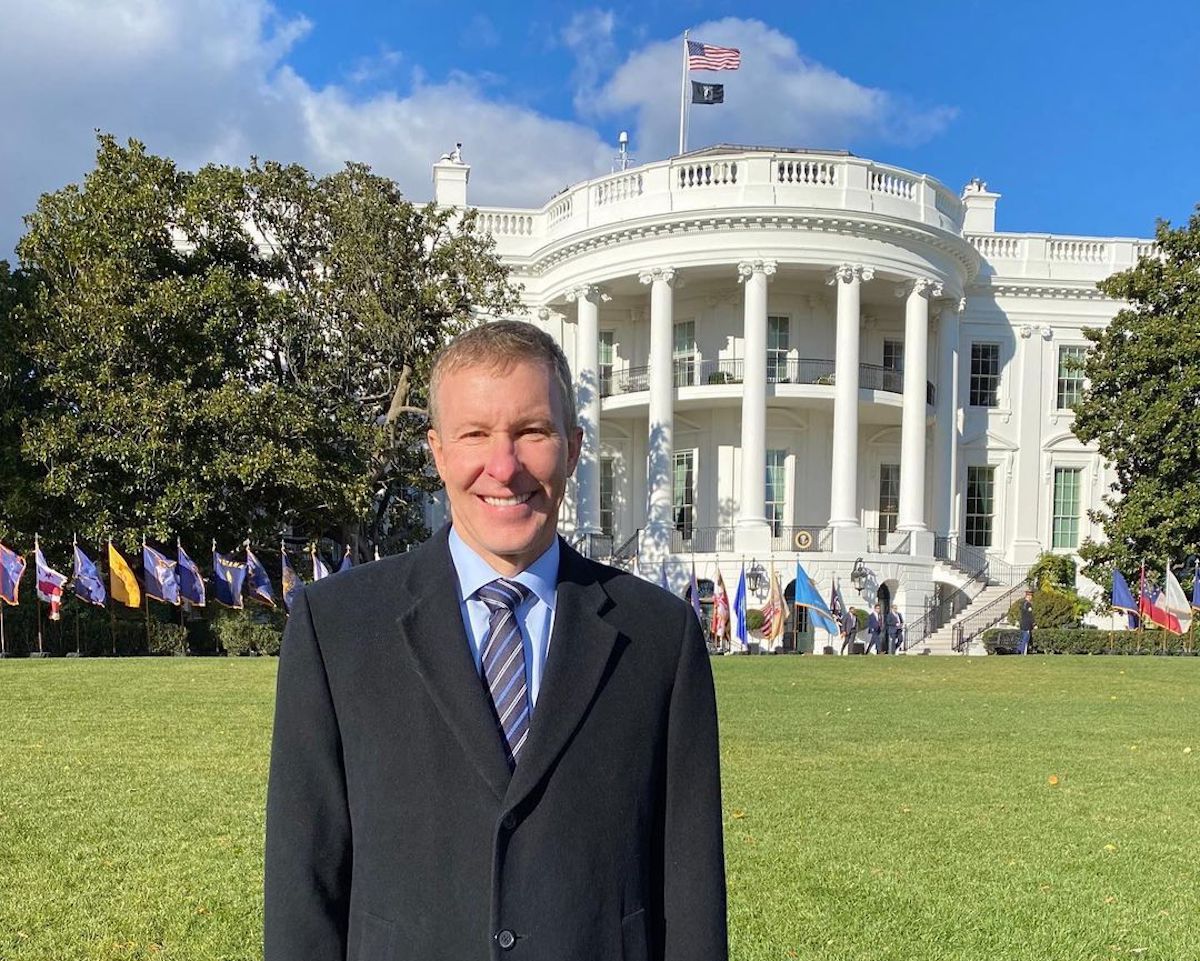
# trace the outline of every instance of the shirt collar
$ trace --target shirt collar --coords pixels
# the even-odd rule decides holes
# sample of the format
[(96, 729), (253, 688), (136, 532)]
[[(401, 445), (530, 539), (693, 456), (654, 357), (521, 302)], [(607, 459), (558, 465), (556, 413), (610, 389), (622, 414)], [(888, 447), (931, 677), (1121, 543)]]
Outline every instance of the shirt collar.
[[(471, 598), (479, 588), (504, 575), (496, 571), (465, 542), (452, 526), (447, 541), (457, 575), (460, 597), (464, 601)], [(559, 539), (555, 537), (550, 546), (527, 568), (510, 579), (525, 585), (553, 612), (555, 606), (557, 579), (560, 557)]]

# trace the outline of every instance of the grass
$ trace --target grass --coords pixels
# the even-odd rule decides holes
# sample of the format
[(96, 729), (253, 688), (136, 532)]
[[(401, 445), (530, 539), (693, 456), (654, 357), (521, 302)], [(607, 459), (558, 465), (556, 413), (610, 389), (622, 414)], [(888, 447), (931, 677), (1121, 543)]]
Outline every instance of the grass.
[[(732, 957), (738, 961), (879, 961), (1128, 959), (1186, 961), (1200, 957), (1200, 881), (1194, 861), (1200, 846), (1200, 658), (727, 658), (713, 661), (720, 698)], [(276, 662), (266, 659), (0, 661), (0, 959), (249, 961), (259, 957), (262, 810)]]

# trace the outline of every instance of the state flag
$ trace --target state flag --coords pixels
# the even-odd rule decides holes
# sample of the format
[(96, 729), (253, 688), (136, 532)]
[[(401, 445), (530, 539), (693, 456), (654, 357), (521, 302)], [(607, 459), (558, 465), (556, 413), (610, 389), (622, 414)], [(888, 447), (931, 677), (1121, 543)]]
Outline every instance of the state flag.
[(337, 572), (340, 573), (352, 569), (354, 566), (354, 562), (351, 553), (350, 545), (346, 544), (345, 551)]
[(213, 548), (213, 559), (215, 600), (223, 606), (235, 609), (243, 609), (242, 590), (246, 574), (246, 565), (218, 552)]
[(143, 542), (143, 575), (147, 597), (165, 603), (176, 605), (180, 603), (179, 579), (175, 562)]
[(251, 598), (274, 609), (275, 604), (271, 582), (265, 567), (252, 552), (247, 542), (246, 553), (246, 572)]
[(68, 580), (66, 576), (52, 569), (46, 561), (40, 547), (35, 547), (36, 582), (37, 596), (49, 606), (49, 620), (59, 620), (61, 615), (61, 606), (64, 588)]
[(190, 557), (182, 547), (181, 543), (177, 541), (177, 567), (179, 582), (179, 593), (182, 600), (195, 607), (206, 607), (206, 588), (202, 574), (194, 560)]
[(285, 548), (281, 551), (282, 561), (282, 581), (283, 599), (286, 609), (290, 612), (295, 596), (303, 586), (303, 582), (293, 567), (288, 557)]
[(114, 601), (119, 602), (130, 608), (137, 608), (141, 606), (141, 591), (133, 570), (125, 559), (109, 539), (108, 546), (108, 559), (110, 578), (110, 593)]
[(26, 562), (24, 557), (0, 543), (0, 600), (11, 606), (17, 606), (19, 602), (19, 586), (26, 567)]
[(107, 601), (107, 592), (104, 586), (102, 576), (94, 563), (76, 543), (74, 547), (73, 570), (73, 589), (76, 596), (85, 602), (98, 606), (105, 606)]

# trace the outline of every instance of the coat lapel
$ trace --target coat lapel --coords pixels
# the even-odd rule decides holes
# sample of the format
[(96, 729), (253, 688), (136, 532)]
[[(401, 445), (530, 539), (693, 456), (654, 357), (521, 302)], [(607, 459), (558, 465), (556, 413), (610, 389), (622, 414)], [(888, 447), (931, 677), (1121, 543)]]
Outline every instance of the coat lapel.
[(586, 561), (563, 541), (553, 630), (544, 673), (526, 744), (522, 751), (504, 800), (507, 809), (519, 804), (549, 772), (583, 719), (602, 683), (619, 634), (600, 614), (611, 602)]
[(510, 779), (510, 773), (492, 710), (472, 657), (458, 601), (457, 581), (443, 530), (421, 550), (426, 554), (417, 564), (410, 590), (415, 603), (398, 618), (402, 642), (443, 719), (461, 745), (464, 752), (498, 798), (504, 798)]

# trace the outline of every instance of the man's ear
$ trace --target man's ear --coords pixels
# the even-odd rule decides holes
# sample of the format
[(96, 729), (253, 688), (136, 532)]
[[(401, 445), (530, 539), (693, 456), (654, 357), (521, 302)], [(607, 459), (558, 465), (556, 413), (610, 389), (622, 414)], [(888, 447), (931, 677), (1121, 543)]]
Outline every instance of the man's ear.
[(443, 452), (440, 437), (435, 429), (431, 428), (427, 431), (427, 441), (435, 466), (440, 478), (445, 482), (445, 476), (443, 470)]

